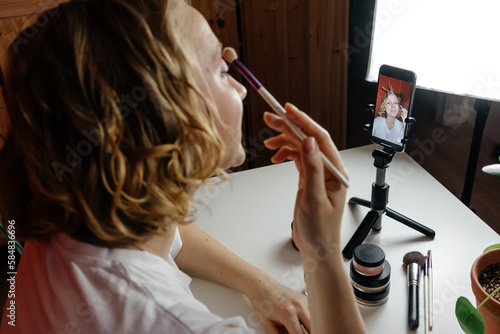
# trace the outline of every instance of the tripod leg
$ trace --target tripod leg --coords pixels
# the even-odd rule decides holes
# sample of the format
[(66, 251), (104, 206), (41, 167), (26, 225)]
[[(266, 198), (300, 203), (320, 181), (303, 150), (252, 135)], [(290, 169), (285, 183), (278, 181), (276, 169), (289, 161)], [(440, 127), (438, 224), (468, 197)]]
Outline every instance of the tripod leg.
[(377, 211), (371, 210), (365, 217), (358, 228), (353, 235), (345, 247), (342, 252), (343, 256), (348, 259), (352, 259), (354, 248), (362, 243), (375, 223), (379, 217), (379, 213)]
[(419, 232), (433, 239), (435, 236), (435, 231), (409, 218), (389, 208), (386, 208), (386, 215), (409, 227), (410, 227)]
[(370, 201), (365, 200), (357, 197), (351, 197), (353, 198), (349, 199), (349, 203), (354, 204), (360, 205), (365, 207), (370, 208), (371, 204)]

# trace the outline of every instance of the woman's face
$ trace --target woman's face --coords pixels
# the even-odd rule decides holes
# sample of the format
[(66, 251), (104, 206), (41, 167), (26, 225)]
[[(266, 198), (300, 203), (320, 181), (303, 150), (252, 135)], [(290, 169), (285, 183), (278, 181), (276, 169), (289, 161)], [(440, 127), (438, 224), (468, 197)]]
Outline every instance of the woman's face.
[(216, 117), (215, 122), (218, 130), (225, 144), (226, 149), (224, 158), (220, 167), (225, 168), (233, 167), (241, 165), (245, 159), (245, 152), (242, 145), (242, 130), (243, 100), (246, 96), (247, 92), (244, 86), (231, 77), (227, 72), (229, 68), (222, 58), (222, 45), (212, 31), (207, 22), (201, 14), (190, 6), (182, 5), (186, 6), (185, 11), (186, 14), (184, 28), (186, 32), (185, 36), (193, 43), (193, 47), (202, 72), (202, 77), (199, 83), (200, 88), (205, 95), (213, 100), (219, 112), (219, 117)]
[(399, 104), (398, 99), (395, 94), (389, 94), (386, 101), (386, 112), (388, 117), (391, 117), (396, 118), (399, 112)]

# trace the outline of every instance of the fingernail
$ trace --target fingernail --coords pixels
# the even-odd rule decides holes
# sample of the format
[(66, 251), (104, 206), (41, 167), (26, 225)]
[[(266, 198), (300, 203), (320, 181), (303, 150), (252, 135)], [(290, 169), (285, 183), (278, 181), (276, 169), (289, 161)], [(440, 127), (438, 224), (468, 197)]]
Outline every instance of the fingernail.
[(304, 148), (304, 152), (307, 154), (315, 154), (316, 152), (316, 142), (314, 138), (315, 137), (309, 137), (305, 139)]
[(287, 105), (295, 111), (296, 111), (300, 110), (293, 104), (289, 102), (287, 102), (286, 105)]
[[(286, 104), (287, 110), (287, 117), (292, 120), (294, 121), (297, 120), (297, 114), (295, 114), (299, 112), (299, 109), (294, 105), (290, 103), (288, 103)], [(291, 111), (293, 112), (290, 112)]]
[(274, 128), (274, 130), (278, 131), (282, 131), (284, 129), (284, 125), (282, 119), (279, 117), (274, 117), (274, 114), (273, 117), (268, 120), (270, 124), (270, 126)]

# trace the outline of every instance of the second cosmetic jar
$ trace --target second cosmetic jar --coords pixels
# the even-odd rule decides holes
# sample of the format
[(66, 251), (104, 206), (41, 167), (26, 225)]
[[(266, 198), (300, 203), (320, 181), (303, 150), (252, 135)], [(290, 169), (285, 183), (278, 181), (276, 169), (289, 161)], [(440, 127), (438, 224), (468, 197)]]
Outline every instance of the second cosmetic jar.
[(361, 304), (367, 306), (377, 306), (383, 304), (388, 300), (390, 288), (390, 281), (391, 267), (389, 263), (385, 258), (385, 254), (381, 248), (372, 244), (363, 244), (356, 247), (354, 250), (353, 258), (350, 264), (350, 275), (351, 281), (357, 301)]

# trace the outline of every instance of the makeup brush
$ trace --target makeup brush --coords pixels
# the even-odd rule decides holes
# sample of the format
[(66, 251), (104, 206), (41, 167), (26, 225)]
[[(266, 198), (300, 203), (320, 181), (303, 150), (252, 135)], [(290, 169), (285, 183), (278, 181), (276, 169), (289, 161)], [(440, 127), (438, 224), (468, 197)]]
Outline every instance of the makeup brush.
[(425, 260), (423, 255), (420, 252), (414, 251), (406, 254), (403, 259), (403, 263), (407, 273), (408, 287), (408, 325), (411, 330), (416, 330), (419, 326), (419, 290), (420, 268), (425, 264)]
[(433, 278), (432, 257), (431, 250), (428, 250), (427, 254), (428, 260), (427, 258), (428, 270), (429, 290), (429, 294), (428, 292), (429, 298), (429, 329), (432, 330), (433, 328)]
[[(285, 110), (281, 105), (268, 91), (255, 77), (238, 58), (236, 51), (233, 48), (225, 47), (222, 53), (223, 58), (229, 63), (234, 64), (237, 69), (268, 104), (274, 111), (277, 114), (283, 119), (296, 135), (303, 141), (307, 136), (292, 122), (288, 118)], [(345, 187), (349, 187), (349, 182), (337, 169), (329, 159), (321, 152), (320, 153), (323, 161), (326, 167)]]
[(425, 263), (423, 267), (424, 273), (424, 282), (423, 280), (424, 286), (424, 318), (425, 322), (424, 333), (427, 334), (429, 333), (430, 326), (429, 323), (429, 279), (428, 272), (429, 266), (428, 257), (425, 257)]

